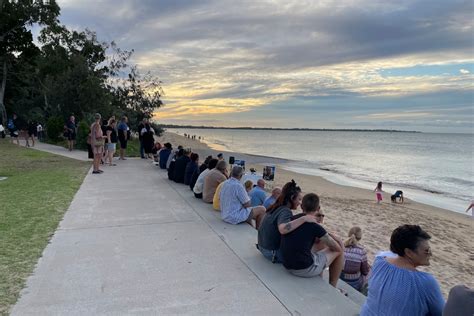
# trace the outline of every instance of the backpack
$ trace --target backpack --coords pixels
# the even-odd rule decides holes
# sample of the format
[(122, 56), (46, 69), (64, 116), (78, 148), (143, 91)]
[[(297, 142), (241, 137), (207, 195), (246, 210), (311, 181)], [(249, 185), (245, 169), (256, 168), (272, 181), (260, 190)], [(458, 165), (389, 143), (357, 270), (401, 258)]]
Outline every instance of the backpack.
[(9, 119), (7, 124), (7, 128), (10, 129), (14, 129), (15, 127), (13, 120), (14, 119)]

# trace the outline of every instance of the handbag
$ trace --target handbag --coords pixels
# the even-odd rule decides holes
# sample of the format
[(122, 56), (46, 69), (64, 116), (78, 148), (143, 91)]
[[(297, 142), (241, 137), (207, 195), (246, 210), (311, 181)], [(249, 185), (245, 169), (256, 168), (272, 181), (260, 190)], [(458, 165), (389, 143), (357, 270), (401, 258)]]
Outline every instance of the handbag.
[(96, 140), (94, 146), (99, 147), (104, 146), (105, 144), (105, 139), (101, 138), (97, 139)]

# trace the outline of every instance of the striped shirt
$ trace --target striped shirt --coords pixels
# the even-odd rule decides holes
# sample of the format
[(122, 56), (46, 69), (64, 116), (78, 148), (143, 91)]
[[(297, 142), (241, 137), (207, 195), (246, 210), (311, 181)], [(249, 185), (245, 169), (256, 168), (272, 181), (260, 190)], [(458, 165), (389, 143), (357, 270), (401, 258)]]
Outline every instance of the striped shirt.
[(238, 224), (242, 222), (246, 221), (251, 211), (251, 208), (245, 208), (243, 205), (251, 201), (244, 187), (238, 179), (231, 177), (230, 179), (226, 180), (222, 186), (220, 193), (220, 198), (221, 216), (224, 221), (233, 224)]
[(354, 246), (349, 246), (345, 248), (344, 252), (345, 264), (343, 270), (341, 274), (341, 278), (348, 280), (354, 280), (358, 279), (363, 275), (367, 275), (369, 271), (369, 267), (367, 259), (367, 254), (365, 249), (357, 245), (352, 245)]

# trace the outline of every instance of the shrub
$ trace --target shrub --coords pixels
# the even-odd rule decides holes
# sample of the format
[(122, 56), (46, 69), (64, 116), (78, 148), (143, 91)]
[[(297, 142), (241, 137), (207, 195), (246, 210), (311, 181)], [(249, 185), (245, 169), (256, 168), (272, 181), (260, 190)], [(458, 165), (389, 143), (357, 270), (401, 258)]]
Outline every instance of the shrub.
[(88, 136), (90, 132), (90, 128), (88, 123), (87, 122), (83, 120), (78, 125), (76, 140), (76, 147), (79, 149), (87, 149), (87, 136)]
[(154, 129), (155, 133), (155, 135), (159, 137), (160, 136), (163, 134), (164, 130), (160, 125), (154, 122), (150, 122), (151, 127)]
[(62, 139), (62, 135), (64, 131), (64, 126), (65, 124), (63, 118), (59, 117), (52, 117), (50, 118), (49, 118), (46, 124), (46, 134), (48, 138), (49, 139), (54, 142), (58, 142)]

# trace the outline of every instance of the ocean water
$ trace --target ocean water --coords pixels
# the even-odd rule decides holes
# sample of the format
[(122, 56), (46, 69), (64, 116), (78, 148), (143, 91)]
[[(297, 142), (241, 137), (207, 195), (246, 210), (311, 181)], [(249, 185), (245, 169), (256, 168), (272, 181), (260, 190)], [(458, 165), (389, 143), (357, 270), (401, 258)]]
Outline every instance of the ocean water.
[(205, 142), (215, 149), (282, 158), (291, 160), (284, 168), (301, 173), (322, 176), (331, 181), (341, 184), (373, 189), (378, 181), (382, 181), (386, 192), (402, 189), (407, 197), (420, 202), (462, 213), (473, 198), (474, 180), (473, 154), (474, 144), (474, 137), (470, 134), (402, 133), (377, 132), (321, 131), (293, 131), (197, 129), (169, 129), (170, 132), (194, 134), (203, 137)]

